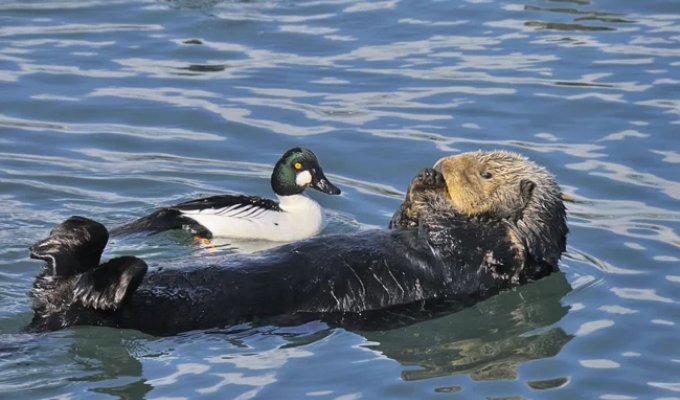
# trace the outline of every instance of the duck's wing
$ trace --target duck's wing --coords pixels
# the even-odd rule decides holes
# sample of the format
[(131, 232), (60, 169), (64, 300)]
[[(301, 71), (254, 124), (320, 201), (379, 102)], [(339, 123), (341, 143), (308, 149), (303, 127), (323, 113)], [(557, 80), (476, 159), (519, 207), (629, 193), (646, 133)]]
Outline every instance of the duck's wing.
[(246, 217), (254, 217), (267, 211), (282, 211), (278, 203), (272, 200), (255, 196), (233, 195), (220, 195), (184, 202), (168, 208), (177, 210), (188, 215), (197, 213), (206, 214), (212, 214), (237, 218), (241, 216)]
[(217, 217), (248, 218), (256, 218), (263, 215), (267, 212), (277, 212), (282, 211), (277, 202), (260, 197), (237, 195), (219, 195), (188, 201), (172, 206), (159, 209), (147, 216), (138, 219), (130, 223), (112, 229), (111, 234), (115, 236), (143, 232), (153, 234), (169, 230), (182, 229), (190, 230), (203, 237), (212, 238), (212, 232), (191, 217), (197, 215), (213, 215)]

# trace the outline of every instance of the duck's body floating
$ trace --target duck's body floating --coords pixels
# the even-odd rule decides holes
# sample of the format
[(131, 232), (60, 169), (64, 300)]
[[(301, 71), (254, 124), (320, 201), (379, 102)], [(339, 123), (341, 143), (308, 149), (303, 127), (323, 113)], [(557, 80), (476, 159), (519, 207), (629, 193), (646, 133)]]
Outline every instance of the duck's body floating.
[(279, 201), (259, 197), (238, 195), (221, 195), (184, 202), (173, 206), (162, 208), (131, 223), (113, 229), (112, 234), (117, 235), (144, 231), (153, 233), (176, 229), (185, 229), (206, 238), (223, 237), (242, 239), (255, 239), (275, 241), (296, 241), (313, 236), (320, 232), (323, 227), (323, 209), (318, 203), (303, 194), (305, 188), (310, 187), (331, 195), (340, 194), (340, 190), (331, 183), (325, 176), (314, 153), (307, 149), (293, 148), (285, 153), (275, 165), (271, 178), (272, 187)]
[(566, 237), (565, 211), (557, 184), (543, 169), (521, 157), (506, 153), (470, 153), (441, 160), (435, 167), (421, 172), (412, 183), (406, 200), (390, 224), (396, 229), (317, 237), (248, 256), (227, 256), (220, 265), (196, 266), (180, 263), (147, 271), (146, 263), (136, 257), (119, 257), (99, 266), (99, 258), (107, 239), (106, 229), (99, 223), (75, 216), (54, 229), (48, 238), (31, 247), (31, 257), (47, 260), (47, 266), (36, 280), (33, 291), (35, 315), (31, 325), (32, 330), (50, 330), (78, 324), (102, 325), (136, 329), (157, 334), (170, 334), (280, 316), (301, 315), (316, 317), (351, 315), (432, 300), (476, 300), (556, 271)]

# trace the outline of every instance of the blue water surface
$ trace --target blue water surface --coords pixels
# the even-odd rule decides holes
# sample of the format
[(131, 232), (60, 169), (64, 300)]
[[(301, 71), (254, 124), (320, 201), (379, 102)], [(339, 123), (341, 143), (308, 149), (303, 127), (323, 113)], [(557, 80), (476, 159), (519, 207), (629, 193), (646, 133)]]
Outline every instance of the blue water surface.
[[(88, 398), (215, 399), (588, 399), (618, 400), (680, 398), (680, 269), (680, 3), (674, 0), (532, 0), (522, 3), (487, 0), (450, 1), (360, 0), (260, 1), (1, 0), (0, 9), (0, 399)], [(27, 247), (71, 214), (90, 216), (110, 226), (141, 216), (156, 207), (220, 192), (272, 196), (268, 174), (282, 152), (297, 145), (314, 149), (327, 175), (344, 191), (338, 198), (311, 193), (326, 209), (329, 222), (324, 234), (386, 226), (414, 172), (444, 156), (465, 151), (503, 149), (522, 153), (554, 172), (569, 199), (569, 247), (561, 262), (562, 272), (459, 311), (394, 329), (350, 330), (313, 322), (297, 326), (232, 327), (218, 332), (194, 332), (168, 337), (153, 337), (132, 330), (80, 327), (39, 335), (21, 333), (31, 318), (29, 290), (41, 264), (28, 259)], [(155, 265), (182, 257), (208, 260), (246, 249), (224, 242), (215, 254), (180, 235), (169, 234), (143, 240), (112, 240), (105, 257), (135, 253)]]

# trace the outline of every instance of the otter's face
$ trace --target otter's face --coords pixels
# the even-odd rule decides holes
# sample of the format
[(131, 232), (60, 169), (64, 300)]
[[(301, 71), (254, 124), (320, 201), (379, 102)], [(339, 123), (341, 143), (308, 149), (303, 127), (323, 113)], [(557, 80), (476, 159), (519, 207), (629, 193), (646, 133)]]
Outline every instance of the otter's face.
[(511, 153), (501, 152), (484, 153), (480, 152), (473, 152), (442, 158), (435, 164), (434, 168), (442, 173), (444, 177), (451, 203), (455, 209), (464, 214), (472, 216), (484, 215), (501, 218), (515, 219), (519, 217), (527, 202), (535, 185), (532, 180), (531, 172), (533, 168), (526, 168), (532, 164), (522, 157)]

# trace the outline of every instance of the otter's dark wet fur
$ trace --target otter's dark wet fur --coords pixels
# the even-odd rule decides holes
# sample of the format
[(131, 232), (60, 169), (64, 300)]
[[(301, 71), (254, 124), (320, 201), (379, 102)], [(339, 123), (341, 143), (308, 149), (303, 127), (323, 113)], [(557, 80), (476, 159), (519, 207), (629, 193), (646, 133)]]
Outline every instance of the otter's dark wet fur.
[[(146, 263), (134, 257), (117, 258), (98, 266), (99, 258), (90, 256), (70, 270), (59, 264), (50, 265), (50, 254), (37, 257), (48, 261), (48, 266), (36, 282), (34, 293), (36, 313), (31, 328), (35, 330), (55, 329), (78, 324), (103, 325), (136, 329), (157, 334), (169, 334), (282, 316), (299, 315), (321, 318), (350, 314), (354, 315), (427, 301), (475, 301), (553, 272), (564, 248), (566, 233), (565, 213), (555, 181), (547, 172), (524, 158), (510, 153), (467, 153), (439, 160), (434, 169), (422, 170), (411, 184), (406, 200), (391, 222), (392, 230), (377, 230), (317, 237), (251, 255), (228, 256), (218, 265), (168, 265), (146, 272)], [(58, 226), (47, 240), (59, 244), (62, 232), (68, 243), (83, 230), (97, 232), (104, 227), (94, 221), (76, 217)], [(106, 240), (102, 234), (90, 234), (96, 240), (84, 240), (75, 247), (103, 249)], [(69, 250), (67, 261), (79, 254)]]

